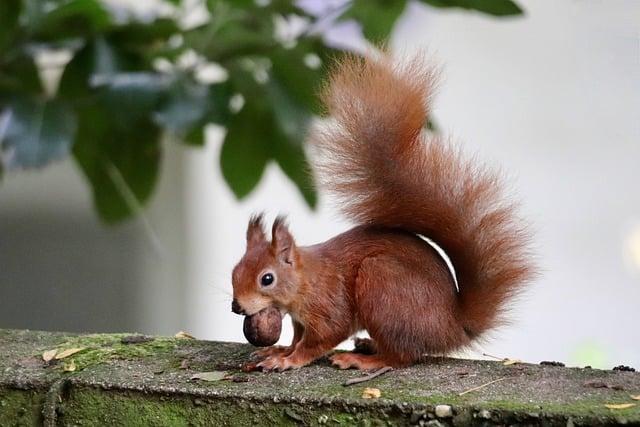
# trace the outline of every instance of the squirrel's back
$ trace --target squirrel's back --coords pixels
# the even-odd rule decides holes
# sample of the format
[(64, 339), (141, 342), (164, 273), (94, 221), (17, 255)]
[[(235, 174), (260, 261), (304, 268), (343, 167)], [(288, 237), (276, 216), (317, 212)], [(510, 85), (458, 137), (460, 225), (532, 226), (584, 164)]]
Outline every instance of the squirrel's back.
[(504, 198), (498, 174), (463, 157), (458, 150), (442, 138), (431, 135), (425, 130), (436, 73), (419, 58), (396, 64), (387, 56), (374, 60), (350, 56), (338, 63), (323, 94), (330, 118), (311, 132), (311, 143), (317, 150), (313, 163), (321, 185), (336, 196), (344, 213), (359, 224), (398, 228), (428, 237), (438, 244), (450, 258), (455, 271), (459, 288), (458, 307), (465, 330), (474, 338), (501, 321), (505, 304), (533, 274), (534, 269), (527, 248), (529, 239), (523, 224), (516, 216), (514, 204)]

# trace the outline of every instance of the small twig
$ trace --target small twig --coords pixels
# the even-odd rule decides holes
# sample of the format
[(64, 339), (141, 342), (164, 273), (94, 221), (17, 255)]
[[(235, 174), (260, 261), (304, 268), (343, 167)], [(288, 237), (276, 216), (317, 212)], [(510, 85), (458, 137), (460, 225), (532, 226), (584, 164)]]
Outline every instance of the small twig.
[(391, 371), (393, 368), (389, 366), (381, 368), (374, 372), (368, 375), (361, 377), (353, 378), (346, 381), (343, 385), (348, 386), (364, 382), (369, 381), (377, 377), (382, 375), (387, 372)]
[(473, 388), (464, 391), (458, 394), (458, 396), (461, 396), (471, 392), (479, 390), (485, 387), (495, 383), (503, 381), (507, 379), (514, 378), (512, 377), (502, 377), (504, 378), (497, 379)]
[(504, 361), (508, 359), (506, 358), (502, 358), (486, 353), (482, 353), (483, 356), (492, 358), (497, 360)]

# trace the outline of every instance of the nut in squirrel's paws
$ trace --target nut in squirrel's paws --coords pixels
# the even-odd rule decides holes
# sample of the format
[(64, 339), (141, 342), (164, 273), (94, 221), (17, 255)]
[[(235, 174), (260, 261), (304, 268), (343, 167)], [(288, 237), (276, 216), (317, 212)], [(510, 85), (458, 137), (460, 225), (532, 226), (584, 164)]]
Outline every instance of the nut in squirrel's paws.
[(264, 347), (273, 345), (277, 342), (281, 334), (282, 316), (280, 310), (274, 307), (268, 307), (253, 315), (245, 317), (243, 328), (244, 335), (249, 342), (255, 346)]

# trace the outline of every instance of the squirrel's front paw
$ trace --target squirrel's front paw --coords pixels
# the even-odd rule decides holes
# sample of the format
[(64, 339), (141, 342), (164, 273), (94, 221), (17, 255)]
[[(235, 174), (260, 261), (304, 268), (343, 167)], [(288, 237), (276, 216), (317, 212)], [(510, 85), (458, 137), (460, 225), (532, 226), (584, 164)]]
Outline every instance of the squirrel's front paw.
[(290, 369), (295, 369), (305, 365), (296, 363), (289, 357), (276, 355), (274, 356), (270, 356), (258, 364), (257, 366), (262, 368), (265, 371), (284, 371)]
[(267, 358), (273, 356), (286, 356), (290, 352), (289, 347), (281, 346), (271, 346), (269, 347), (263, 348), (255, 351), (251, 353), (251, 357), (261, 358), (262, 359)]

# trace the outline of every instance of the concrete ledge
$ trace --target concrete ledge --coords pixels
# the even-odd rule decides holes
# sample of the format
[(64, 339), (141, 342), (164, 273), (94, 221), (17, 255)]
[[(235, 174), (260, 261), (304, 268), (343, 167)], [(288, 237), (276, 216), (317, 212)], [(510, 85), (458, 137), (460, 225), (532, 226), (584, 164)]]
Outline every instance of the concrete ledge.
[[(503, 425), (581, 425), (640, 424), (640, 403), (629, 396), (640, 394), (640, 373), (586, 369), (454, 359), (431, 359), (418, 366), (389, 372), (366, 383), (344, 387), (345, 380), (363, 375), (356, 371), (338, 371), (323, 361), (301, 370), (282, 373), (241, 372), (240, 366), (248, 360), (252, 347), (247, 345), (159, 337), (146, 340), (131, 339), (127, 334), (80, 335), (0, 329), (0, 425), (145, 425), (168, 426), (193, 425)], [(226, 380), (203, 381), (190, 379), (196, 372), (226, 371)], [(42, 353), (56, 348), (58, 354), (72, 348), (83, 350), (59, 360), (43, 361)], [(382, 397), (376, 399), (363, 399), (362, 394), (365, 387), (379, 388)], [(624, 409), (609, 409), (605, 404), (637, 404)], [(498, 381), (476, 390), (459, 394), (493, 381)]]

